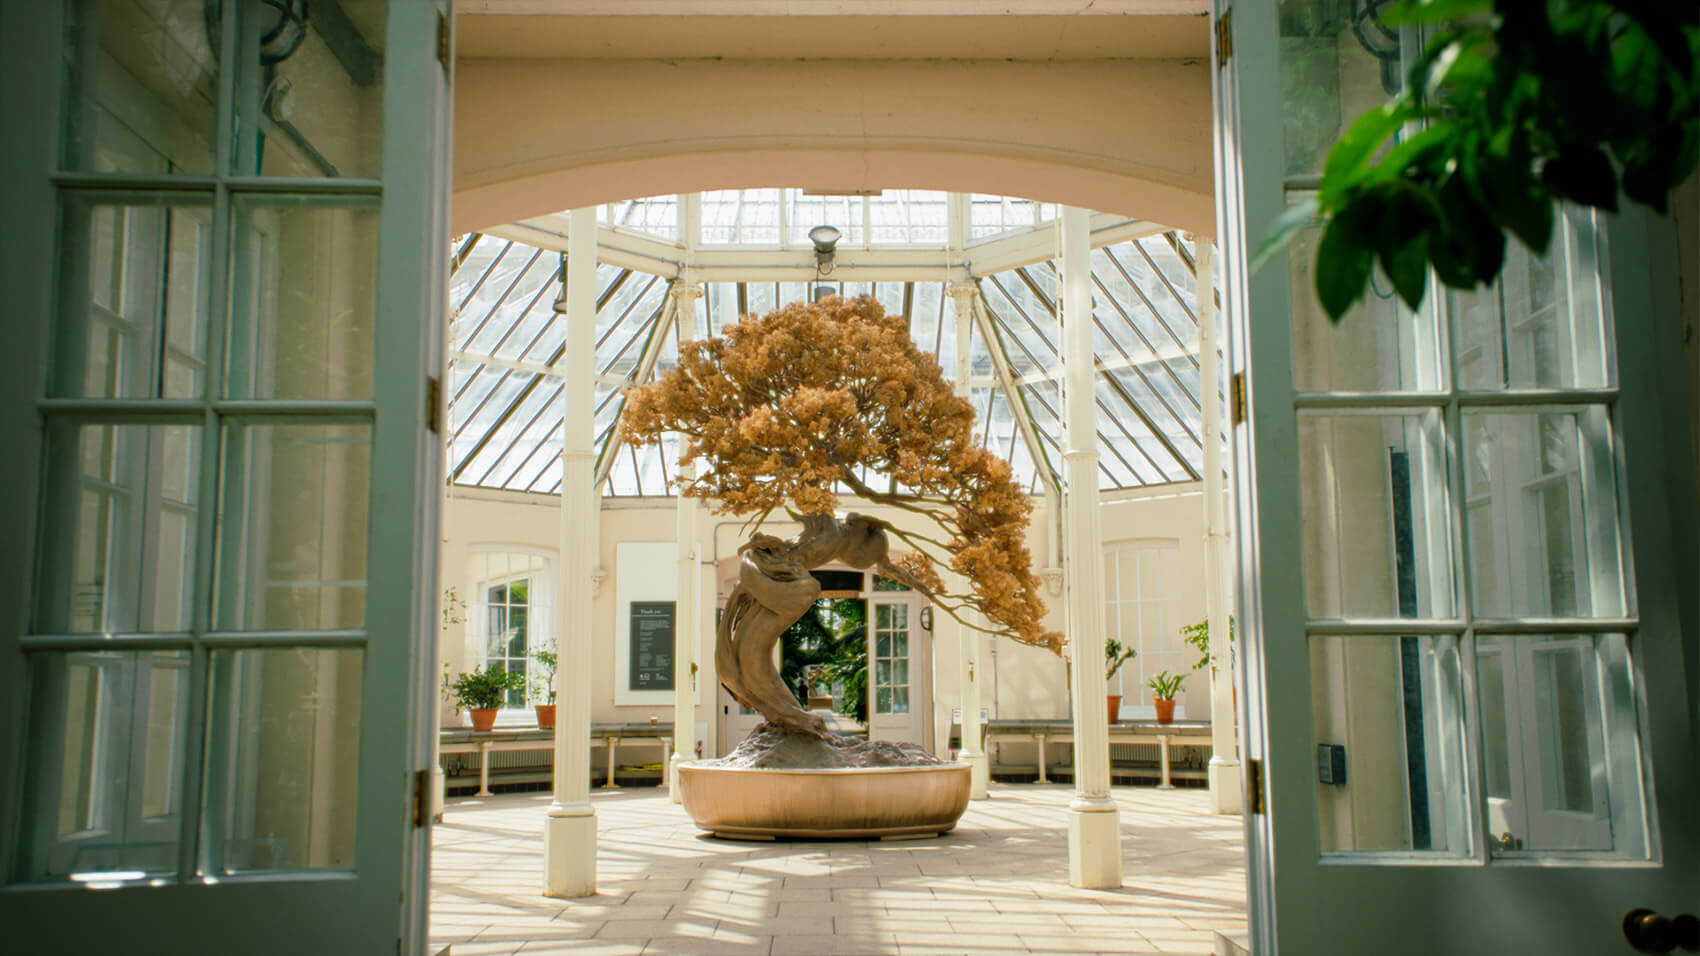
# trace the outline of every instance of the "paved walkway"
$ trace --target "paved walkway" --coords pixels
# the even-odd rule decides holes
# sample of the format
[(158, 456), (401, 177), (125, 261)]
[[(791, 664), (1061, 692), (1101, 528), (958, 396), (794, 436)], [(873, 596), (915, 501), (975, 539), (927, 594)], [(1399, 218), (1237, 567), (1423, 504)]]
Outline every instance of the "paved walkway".
[(1067, 886), (1066, 807), (1073, 791), (1064, 785), (993, 785), (991, 799), (972, 803), (955, 832), (924, 841), (756, 843), (723, 841), (702, 835), (661, 790), (595, 791), (600, 827), (599, 894), (583, 900), (557, 900), (540, 896), (544, 794), (453, 799), (435, 833), (431, 922), (433, 951), (452, 943), (452, 956), (687, 954), (1002, 954), (1173, 953), (1210, 954), (1215, 929), (1244, 930), (1244, 870), (1240, 817), (1209, 815), (1205, 791), (1118, 787), (1126, 877), (1123, 889), (1109, 891), (1076, 890)]

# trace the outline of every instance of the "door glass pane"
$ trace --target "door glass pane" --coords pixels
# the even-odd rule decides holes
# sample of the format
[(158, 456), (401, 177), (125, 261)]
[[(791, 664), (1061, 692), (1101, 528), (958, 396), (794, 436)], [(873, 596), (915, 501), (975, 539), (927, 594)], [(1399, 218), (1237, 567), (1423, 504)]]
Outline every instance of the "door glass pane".
[(66, 4), (66, 92), (62, 154), (63, 168), (104, 172), (205, 174), (212, 171), (218, 71), (213, 39), (218, 29), (217, 5), (195, 0), (115, 0), (111, 2)]
[(1348, 4), (1333, 0), (1280, 0), (1278, 16), (1286, 166), (1287, 176), (1320, 173), (1328, 151), (1350, 123), (1370, 108), (1383, 104), (1402, 84), (1404, 69), (1400, 63), (1401, 41), (1398, 30), (1383, 24), (1384, 3)]
[(54, 360), (48, 392), (55, 396), (117, 398), (198, 398), (204, 386), (205, 346), (212, 257), (212, 215), (208, 201), (194, 196), (126, 197), (118, 201), (87, 194), (71, 194), (63, 204), (59, 321), (54, 326)]
[(1467, 519), (1475, 613), (1482, 617), (1615, 616), (1625, 611), (1619, 566), (1614, 479), (1610, 469), (1592, 465), (1599, 456), (1610, 462), (1609, 437), (1605, 434), (1603, 409), (1589, 411), (1469, 412), (1462, 416)]
[(379, 148), (382, 131), (383, 60), (386, 3), (381, 0), (341, 0), (337, 4), (299, 0), (240, 0), (236, 5), (239, 55), (236, 59), (235, 135), (232, 156), (237, 175), (304, 177), (333, 176), (375, 178), (379, 175)]
[(1432, 309), (1413, 313), (1399, 299), (1390, 280), (1376, 267), (1366, 297), (1352, 307), (1337, 324), (1328, 318), (1314, 290), (1314, 262), (1322, 231), (1310, 228), (1294, 238), (1288, 257), (1293, 323), (1293, 376), (1296, 389), (1309, 392), (1339, 391), (1388, 392), (1437, 390), (1443, 386), (1435, 318)]
[(185, 651), (38, 652), (29, 658), (31, 716), (30, 755), (25, 764), (25, 845), (20, 878), (27, 880), (75, 880), (98, 886), (175, 874), (178, 868), (184, 733), (187, 714), (189, 654)]
[[(1490, 849), (1495, 855), (1563, 851), (1607, 851), (1636, 859), (1646, 855), (1643, 784), (1628, 642), (1622, 635), (1490, 635), (1477, 638), (1477, 668), (1482, 710), (1499, 716), (1482, 721), (1483, 755), (1509, 754), (1500, 768), (1489, 762), (1486, 825)], [(1496, 781), (1496, 773), (1505, 775), (1503, 786)]]
[(1445, 617), (1452, 613), (1451, 557), (1445, 509), (1445, 472), (1438, 412), (1403, 415), (1339, 414), (1302, 414), (1298, 420), (1307, 608), (1311, 618)]
[(42, 574), (38, 580), (37, 629), (49, 633), (188, 631), (191, 618), (190, 597), (194, 574), (193, 545), (199, 510), (200, 429), (192, 426), (84, 424), (56, 421), (47, 429), (44, 512), (55, 532), (42, 538)]
[(236, 421), (226, 427), (224, 460), (221, 474), (219, 574), (215, 619), (223, 630), (360, 628), (364, 623), (371, 460), (371, 426), (344, 424), (279, 424)]
[(375, 203), (350, 205), (348, 200), (284, 199), (238, 199), (234, 211), (235, 255), (232, 295), (227, 392), (233, 398), (355, 399), (372, 398), (373, 332), (378, 217)]
[(204, 873), (212, 875), (271, 870), (353, 869), (363, 657), (358, 649), (272, 648), (212, 652), (207, 761)]
[[(1320, 846), (1323, 852), (1420, 851), (1461, 855), (1467, 852), (1462, 748), (1463, 728), (1458, 642), (1454, 636), (1311, 637), (1310, 646), (1315, 741), (1318, 746), (1317, 799)], [(1343, 749), (1343, 774), (1325, 747)], [(1323, 780), (1325, 765), (1332, 780)]]
[(1470, 292), (1447, 291), (1447, 303), (1454, 322), (1453, 343), (1459, 386), (1468, 390), (1532, 387), (1601, 387), (1612, 381), (1607, 322), (1599, 285), (1592, 280), (1599, 272), (1596, 224), (1589, 211), (1560, 210), (1549, 250), (1538, 257), (1514, 241), (1507, 244), (1505, 269), (1499, 281), (1489, 288)]

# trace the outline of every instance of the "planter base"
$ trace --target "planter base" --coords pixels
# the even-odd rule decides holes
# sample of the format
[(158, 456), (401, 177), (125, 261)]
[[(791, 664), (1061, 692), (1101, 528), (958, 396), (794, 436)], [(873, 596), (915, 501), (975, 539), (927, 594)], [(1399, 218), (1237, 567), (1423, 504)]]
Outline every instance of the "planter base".
[(698, 827), (716, 836), (738, 840), (912, 838), (943, 834), (953, 829), (970, 800), (971, 770), (965, 763), (921, 766), (792, 770), (718, 767), (691, 760), (677, 765), (682, 803)]

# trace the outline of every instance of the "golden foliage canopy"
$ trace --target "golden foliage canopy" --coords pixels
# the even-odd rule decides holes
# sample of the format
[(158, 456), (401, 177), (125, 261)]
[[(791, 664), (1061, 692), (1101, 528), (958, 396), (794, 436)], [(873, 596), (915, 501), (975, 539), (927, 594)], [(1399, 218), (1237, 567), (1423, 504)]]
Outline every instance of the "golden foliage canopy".
[[(837, 508), (839, 483), (863, 499), (925, 516), (929, 532), (920, 534), (885, 523), (884, 529), (910, 547), (883, 568), (923, 591), (958, 621), (969, 607), (983, 613), (993, 632), (1057, 651), (1063, 638), (1040, 627), (1044, 609), (1024, 538), (1032, 503), (1011, 478), (1010, 465), (973, 441), (974, 409), (945, 382), (936, 359), (913, 345), (904, 317), (887, 315), (873, 297), (832, 297), (813, 304), (798, 303), (728, 326), (723, 337), (684, 343), (678, 366), (651, 384), (630, 390), (624, 417), (624, 441), (641, 446), (674, 431), (686, 437), (681, 462), (704, 461), (699, 478), (683, 481), (683, 493), (714, 502), (716, 512), (753, 516), (757, 525), (776, 509), (829, 515)], [(938, 570), (941, 563), (968, 580), (968, 594), (951, 594)], [(862, 468), (889, 477), (891, 486), (881, 491), (861, 481)]]

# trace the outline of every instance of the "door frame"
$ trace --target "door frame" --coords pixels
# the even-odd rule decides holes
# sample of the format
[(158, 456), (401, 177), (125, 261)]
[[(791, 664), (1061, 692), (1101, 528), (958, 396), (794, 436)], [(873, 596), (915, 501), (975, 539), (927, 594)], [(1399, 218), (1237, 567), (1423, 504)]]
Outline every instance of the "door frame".
[[(1396, 939), (1414, 951), (1458, 951), (1461, 944), (1504, 952), (1507, 910), (1540, 914), (1540, 930), (1575, 942), (1620, 940), (1621, 900), (1675, 914), (1700, 897), (1693, 707), (1683, 686), (1695, 666), (1682, 636), (1695, 633), (1693, 600), (1678, 597), (1695, 578), (1694, 548), (1680, 545), (1673, 529), (1694, 527), (1694, 471), (1686, 441), (1666, 441), (1669, 434), (1687, 435), (1681, 350), (1659, 345), (1677, 341), (1676, 263), (1668, 222), (1632, 208), (1611, 219), (1602, 282), (1614, 320), (1620, 389), (1611, 412), (1617, 461), (1601, 463), (1616, 472), (1625, 572), (1634, 580), (1630, 600), (1644, 767), (1658, 770), (1646, 787), (1651, 860), (1593, 862), (1575, 857), (1488, 864), (1479, 836), (1472, 858), (1441, 861), (1320, 861), (1311, 728), (1311, 677), (1306, 662), (1301, 517), (1287, 271), (1277, 265), (1249, 274), (1250, 252), (1285, 206), (1283, 163), (1241, 162), (1240, 157), (1279, 155), (1284, 114), (1274, 5), (1213, 1), (1212, 27), (1229, 11), (1230, 56), (1212, 69), (1216, 109), (1217, 221), (1224, 254), (1230, 373), (1243, 374), (1248, 427), (1233, 427), (1235, 539), (1241, 576), (1241, 750), (1262, 770), (1263, 794), (1248, 794), (1248, 808), (1263, 798), (1265, 812), (1247, 812), (1248, 917), (1254, 952), (1350, 950), (1364, 941)], [(1608, 883), (1612, 891), (1593, 907), (1553, 907), (1550, 901), (1587, 899)], [(1472, 813), (1483, 813), (1479, 773), (1469, 773)], [(1464, 707), (1473, 709), (1473, 675), (1465, 674)], [(1480, 757), (1473, 742), (1465, 752), (1473, 768)]]
[[(24, 775), (8, 772), (0, 792), (0, 915), (9, 916), (14, 942), (32, 950), (100, 951), (148, 924), (178, 931), (153, 943), (180, 953), (222, 953), (237, 945), (251, 952), (422, 952), (426, 944), (430, 832), (417, 808), (426, 791), (435, 725), (436, 551), (442, 456), (427, 378), (441, 366), (443, 328), (425, 317), (443, 314), (446, 287), (442, 238), (448, 229), (451, 63), (437, 54), (453, 19), (448, 0), (391, 5), (386, 16), (381, 190), (356, 182), (115, 175), (59, 171), (61, 110), (42, 106), (63, 102), (64, 5), (4, 0), (0, 76), (28, 94), (0, 103), (0, 117), (14, 137), (0, 155), (16, 226), (1, 240), (0, 275), (10, 293), (12, 335), (0, 381), (0, 437), (11, 458), (0, 474), (0, 539), (19, 545), (0, 550), (0, 655), (20, 662), (31, 624), (38, 540), (45, 427), (42, 410), (58, 276), (61, 190), (123, 187), (146, 191), (191, 184), (225, 207), (231, 179), (244, 190), (341, 195), (366, 190), (378, 196), (380, 252), (376, 275), (367, 595), (365, 637), (349, 646), (364, 647), (355, 871), (202, 879), (192, 875), (98, 891), (71, 884), (14, 883), (26, 828), (17, 826)], [(0, 766), (18, 769), (26, 748), (27, 668), (12, 666), (0, 678)], [(191, 717), (186, 737), (190, 780), (198, 781), (204, 722)], [(206, 700), (206, 666), (197, 661), (188, 700)], [(201, 454), (218, 456), (222, 443), (209, 439)], [(206, 500), (203, 523), (211, 524), (215, 502)], [(198, 785), (183, 796), (198, 807)], [(226, 317), (209, 313), (214, 329)], [(221, 69), (220, 90), (232, 83)]]

